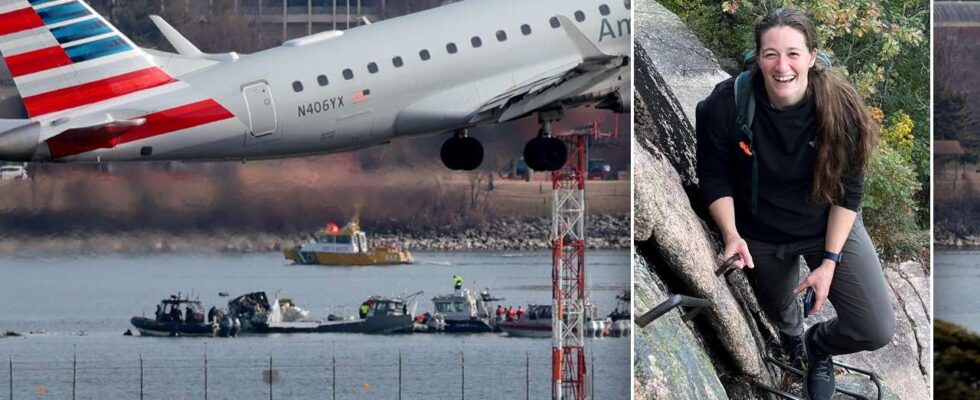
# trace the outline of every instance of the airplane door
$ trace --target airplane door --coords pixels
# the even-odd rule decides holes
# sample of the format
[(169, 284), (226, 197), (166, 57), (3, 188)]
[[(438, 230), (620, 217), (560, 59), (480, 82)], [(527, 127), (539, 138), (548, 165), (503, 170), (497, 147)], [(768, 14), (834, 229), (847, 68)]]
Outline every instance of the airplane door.
[(270, 88), (266, 82), (259, 82), (247, 85), (242, 88), (243, 95), (247, 106), (249, 117), (249, 130), (246, 136), (245, 145), (255, 144), (274, 139), (278, 124), (274, 103)]

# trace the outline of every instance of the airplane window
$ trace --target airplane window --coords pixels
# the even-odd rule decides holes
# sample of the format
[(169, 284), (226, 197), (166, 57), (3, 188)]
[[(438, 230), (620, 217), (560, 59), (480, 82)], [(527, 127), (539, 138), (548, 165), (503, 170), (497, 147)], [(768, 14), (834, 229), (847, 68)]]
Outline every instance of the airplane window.
[(456, 45), (453, 43), (449, 43), (446, 45), (446, 49), (449, 54), (453, 54), (457, 53), (458, 50)]
[(294, 81), (292, 84), (293, 89), (295, 92), (299, 92), (303, 91), (303, 87), (302, 83), (298, 81)]
[(399, 56), (397, 56), (392, 59), (392, 62), (393, 64), (396, 68), (404, 66), (403, 65), (403, 61), (401, 57)]
[(531, 34), (532, 32), (532, 30), (530, 26), (526, 24), (522, 25), (521, 28), (522, 34), (526, 36)]
[(584, 12), (580, 11), (576, 11), (574, 15), (575, 15), (576, 21), (581, 22), (585, 21), (585, 16)]
[(351, 69), (346, 69), (343, 71), (343, 75), (346, 80), (350, 80), (353, 79), (353, 73)]
[(428, 50), (421, 50), (419, 53), (421, 60), (425, 61), (431, 59), (430, 54)]
[(606, 4), (602, 4), (599, 8), (600, 13), (602, 16), (606, 16), (610, 14), (610, 10), (608, 6)]
[(505, 31), (501, 30), (500, 30), (496, 32), (496, 37), (498, 41), (503, 42), (507, 40), (507, 36)]
[(624, 4), (626, 9), (628, 10), (631, 9), (631, 0), (624, 0)]
[(482, 41), (480, 37), (476, 36), (475, 36), (471, 38), (471, 43), (474, 48), (478, 48), (482, 46)]
[(560, 26), (560, 21), (556, 18), (558, 17), (552, 17), (549, 22), (550, 22), (551, 27), (555, 28), (559, 28)]
[(370, 62), (367, 67), (369, 72), (373, 74), (378, 72), (378, 65), (374, 62)]
[(317, 81), (320, 86), (327, 86), (329, 82), (328, 83), (328, 78), (324, 75), (320, 75), (317, 77)]

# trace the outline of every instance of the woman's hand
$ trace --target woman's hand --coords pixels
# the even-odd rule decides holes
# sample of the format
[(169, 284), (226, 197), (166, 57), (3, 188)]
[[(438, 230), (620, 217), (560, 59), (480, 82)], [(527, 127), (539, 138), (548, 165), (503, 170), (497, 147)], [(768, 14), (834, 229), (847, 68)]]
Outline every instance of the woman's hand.
[(743, 267), (754, 268), (754, 264), (747, 244), (741, 237), (736, 237), (727, 241), (726, 242), (723, 254), (723, 259), (726, 260), (732, 257), (733, 255), (737, 254), (741, 257), (732, 264), (731, 268), (736, 269), (742, 269)]
[(810, 315), (817, 313), (822, 307), (828, 296), (834, 273), (836, 267), (836, 263), (830, 260), (825, 259), (818, 268), (812, 271), (803, 282), (800, 283), (793, 291), (798, 295), (809, 287), (813, 287), (815, 300)]

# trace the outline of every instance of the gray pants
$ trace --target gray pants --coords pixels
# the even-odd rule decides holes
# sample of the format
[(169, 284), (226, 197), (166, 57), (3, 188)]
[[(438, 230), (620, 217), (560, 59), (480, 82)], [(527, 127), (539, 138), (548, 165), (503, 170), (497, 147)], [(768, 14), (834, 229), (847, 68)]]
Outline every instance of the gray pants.
[[(837, 355), (878, 349), (889, 343), (895, 331), (895, 317), (879, 260), (859, 214), (842, 250), (842, 260), (835, 270), (828, 298), (836, 310), (837, 318), (816, 325), (815, 343), (826, 353)], [(783, 334), (798, 336), (803, 333), (802, 310), (793, 291), (800, 281), (798, 259), (802, 255), (811, 271), (821, 265), (825, 239), (824, 237), (777, 245), (746, 239), (756, 268), (746, 270), (761, 306)]]

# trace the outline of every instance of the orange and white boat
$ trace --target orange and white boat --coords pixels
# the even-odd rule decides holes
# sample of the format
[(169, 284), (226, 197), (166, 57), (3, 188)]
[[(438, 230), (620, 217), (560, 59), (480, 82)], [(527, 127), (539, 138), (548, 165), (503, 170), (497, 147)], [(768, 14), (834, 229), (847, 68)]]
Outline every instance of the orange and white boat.
[(314, 241), (284, 251), (285, 257), (299, 264), (342, 265), (353, 266), (409, 264), (413, 263), (413, 259), (409, 251), (402, 249), (400, 244), (395, 241), (380, 243), (370, 247), (364, 232), (360, 230), (358, 217), (355, 217), (342, 228), (333, 223), (327, 224), (325, 228), (314, 235)]

